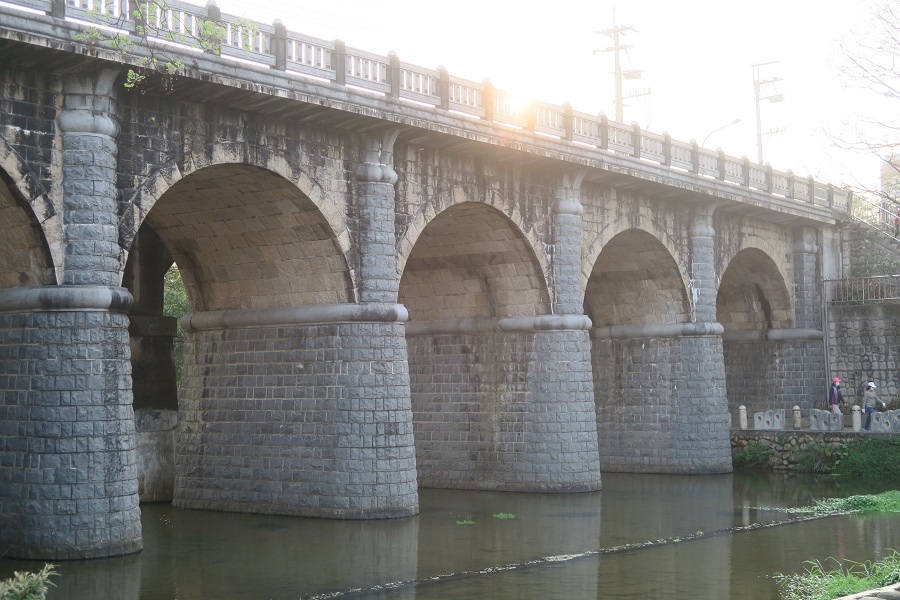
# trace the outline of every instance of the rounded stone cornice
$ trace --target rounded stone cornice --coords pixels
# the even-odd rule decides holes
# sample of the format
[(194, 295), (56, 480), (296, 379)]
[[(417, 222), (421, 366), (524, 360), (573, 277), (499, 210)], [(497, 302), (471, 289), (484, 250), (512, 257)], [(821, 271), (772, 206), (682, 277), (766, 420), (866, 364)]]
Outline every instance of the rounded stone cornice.
[(107, 310), (119, 312), (127, 312), (133, 304), (133, 298), (128, 289), (119, 287), (63, 285), (4, 289), (0, 290), (0, 312), (12, 312), (50, 310)]
[(820, 340), (824, 339), (824, 331), (816, 329), (794, 328), (779, 328), (774, 329), (739, 331), (728, 331), (724, 333), (723, 340), (730, 342), (773, 341), (791, 341)]
[(665, 338), (674, 338), (694, 336), (721, 336), (724, 332), (724, 328), (720, 323), (714, 322), (697, 323), (693, 322), (682, 323), (643, 325), (621, 325), (597, 327), (592, 332), (592, 338), (597, 339)]
[(591, 326), (591, 320), (586, 315), (534, 315), (500, 318), (471, 318), (448, 320), (424, 321), (415, 321), (407, 324), (406, 329), (408, 335), (473, 334), (496, 332), (532, 332), (545, 331), (588, 330)]
[(583, 206), (577, 199), (571, 198), (557, 200), (554, 206), (554, 213), (562, 215), (570, 215), (579, 216), (583, 214), (584, 210)]
[(345, 322), (404, 322), (408, 320), (408, 311), (403, 305), (391, 303), (365, 304), (333, 304), (264, 309), (251, 309), (211, 311), (187, 314), (181, 320), (182, 327), (187, 331), (219, 330), (276, 326), (327, 324)]
[(68, 109), (61, 112), (57, 119), (60, 130), (67, 134), (85, 134), (102, 135), (114, 138), (119, 134), (119, 123), (111, 116), (86, 109)]

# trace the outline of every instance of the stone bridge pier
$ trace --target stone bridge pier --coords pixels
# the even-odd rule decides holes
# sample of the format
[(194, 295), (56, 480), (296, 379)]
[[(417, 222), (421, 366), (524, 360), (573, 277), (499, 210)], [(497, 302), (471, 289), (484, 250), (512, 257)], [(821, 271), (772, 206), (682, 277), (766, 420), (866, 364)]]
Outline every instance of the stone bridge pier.
[[(0, 542), (6, 556), (52, 559), (82, 559), (130, 553), (143, 548), (138, 497), (128, 324), (132, 295), (120, 285), (116, 192), (117, 132), (114, 70), (103, 71), (96, 75), (69, 75), (62, 84), (63, 107), (57, 119), (61, 140), (58, 164), (53, 165), (60, 184), (60, 202), (44, 196), (46, 237), (53, 260), (36, 250), (42, 245), (32, 223), (18, 215), (9, 223), (23, 243), (22, 264), (17, 265), (18, 286), (6, 281), (0, 293), (0, 346), (2, 353), (3, 404), (0, 411)], [(28, 173), (18, 168), (19, 184), (26, 184)]]

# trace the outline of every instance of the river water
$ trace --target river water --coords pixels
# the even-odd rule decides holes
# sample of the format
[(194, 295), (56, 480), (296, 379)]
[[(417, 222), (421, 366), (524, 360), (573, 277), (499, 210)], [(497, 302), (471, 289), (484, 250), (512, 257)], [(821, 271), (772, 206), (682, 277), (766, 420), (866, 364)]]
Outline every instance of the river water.
[[(604, 474), (601, 492), (561, 495), (420, 489), (420, 515), (411, 518), (386, 521), (340, 521), (177, 510), (166, 504), (141, 506), (145, 549), (137, 555), (111, 559), (60, 563), (50, 599), (121, 600), (291, 600), (316, 598), (556, 600), (631, 599), (778, 599), (773, 572), (803, 572), (807, 560), (849, 559), (859, 562), (876, 559), (900, 547), (900, 514), (811, 518), (785, 512), (784, 508), (809, 505), (816, 499), (897, 489), (900, 482), (852, 483), (792, 475), (736, 473), (716, 476)], [(41, 563), (0, 559), (0, 579), (17, 570), (35, 570)]]

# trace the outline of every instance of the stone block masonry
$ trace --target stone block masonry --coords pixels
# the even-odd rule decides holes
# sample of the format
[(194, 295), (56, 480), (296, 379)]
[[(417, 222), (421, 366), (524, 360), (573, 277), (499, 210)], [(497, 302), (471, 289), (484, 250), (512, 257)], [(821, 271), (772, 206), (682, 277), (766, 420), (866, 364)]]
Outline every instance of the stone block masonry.
[(401, 322), (344, 322), (195, 330), (187, 338), (176, 453), (174, 506), (182, 508), (339, 518), (380, 518), (409, 516), (418, 512), (418, 502), (406, 351)]
[(439, 333), (433, 325), (419, 322), (409, 333), (411, 391), (420, 486), (436, 488), (561, 492), (599, 489), (600, 481), (595, 420), (586, 331), (497, 331), (495, 320), (484, 319), (476, 331)]
[[(143, 548), (136, 476), (135, 434), (131, 398), (128, 323), (124, 312), (99, 310), (97, 306), (65, 310), (43, 310), (36, 308), (67, 288), (37, 290), (22, 302), (21, 289), (0, 294), (0, 310), (6, 305), (8, 312), (0, 311), (0, 465), (0, 547), (9, 556), (33, 559), (83, 559), (127, 554)], [(108, 304), (108, 294), (97, 293), (89, 304)], [(33, 310), (13, 310), (11, 305), (30, 306)], [(112, 304), (120, 304), (117, 293), (112, 294)]]

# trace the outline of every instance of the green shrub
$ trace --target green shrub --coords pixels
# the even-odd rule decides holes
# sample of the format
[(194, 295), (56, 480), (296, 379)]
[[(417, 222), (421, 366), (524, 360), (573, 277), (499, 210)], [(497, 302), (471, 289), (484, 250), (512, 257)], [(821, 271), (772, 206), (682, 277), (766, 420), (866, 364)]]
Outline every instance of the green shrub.
[(756, 442), (752, 442), (737, 453), (734, 458), (735, 466), (740, 468), (749, 469), (758, 469), (767, 466), (773, 452), (772, 448), (767, 445)]
[(841, 455), (835, 463), (832, 469), (832, 473), (842, 476), (861, 479), (881, 479), (900, 480), (900, 461), (896, 460), (900, 453), (900, 439), (896, 436), (888, 437), (866, 437), (846, 445)]
[(835, 448), (831, 447), (820, 440), (807, 444), (796, 452), (797, 462), (796, 468), (798, 472), (812, 473), (819, 474), (831, 473), (836, 463), (845, 457), (847, 451), (845, 443)]
[(0, 581), (0, 600), (44, 600), (48, 591), (48, 586), (55, 585), (48, 579), (52, 576), (58, 574), (54, 571), (55, 565), (47, 564), (37, 573), (27, 572), (15, 572), (12, 578)]

